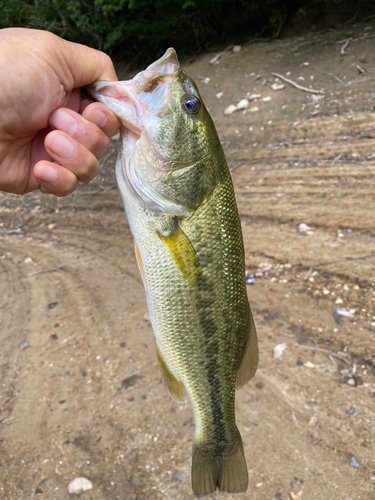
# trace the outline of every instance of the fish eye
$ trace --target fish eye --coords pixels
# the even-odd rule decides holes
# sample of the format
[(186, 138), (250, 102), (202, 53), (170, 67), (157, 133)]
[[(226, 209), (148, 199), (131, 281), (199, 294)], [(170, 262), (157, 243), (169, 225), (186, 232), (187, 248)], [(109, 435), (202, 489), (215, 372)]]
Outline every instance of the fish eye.
[(156, 88), (159, 84), (159, 80), (155, 79), (157, 80), (152, 81), (144, 90), (146, 92), (151, 92), (156, 89)]
[(186, 111), (190, 114), (196, 114), (199, 112), (200, 108), (200, 102), (198, 98), (196, 96), (192, 95), (186, 95), (183, 99), (183, 105)]

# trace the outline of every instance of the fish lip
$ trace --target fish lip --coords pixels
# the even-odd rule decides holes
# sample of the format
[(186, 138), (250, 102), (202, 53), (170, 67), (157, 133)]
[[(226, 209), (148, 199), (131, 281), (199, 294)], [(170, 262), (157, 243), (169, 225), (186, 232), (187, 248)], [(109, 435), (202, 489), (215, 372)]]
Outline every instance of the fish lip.
[(131, 131), (133, 133), (138, 136), (138, 140), (140, 138), (144, 129), (143, 127), (138, 127), (134, 124), (123, 119), (121, 119), (122, 124), (121, 125), (120, 129), (127, 129)]

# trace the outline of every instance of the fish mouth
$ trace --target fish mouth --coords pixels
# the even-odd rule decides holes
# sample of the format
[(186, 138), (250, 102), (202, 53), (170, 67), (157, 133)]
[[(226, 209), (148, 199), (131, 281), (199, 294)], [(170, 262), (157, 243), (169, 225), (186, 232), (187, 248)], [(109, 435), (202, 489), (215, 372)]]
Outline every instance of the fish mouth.
[(156, 81), (162, 80), (166, 82), (171, 79), (174, 79), (178, 74), (180, 67), (175, 50), (173, 48), (169, 48), (162, 57), (153, 63), (130, 80), (113, 82), (103, 81), (96, 82), (86, 87), (89, 94), (93, 96), (96, 100), (105, 104), (120, 118), (124, 126), (136, 134), (141, 135), (144, 128), (142, 121), (143, 116), (149, 113), (153, 108), (158, 99), (156, 93), (154, 98), (153, 85)]
[(132, 85), (130, 81), (117, 82), (99, 81), (92, 84), (86, 87), (87, 90), (96, 100), (105, 104), (118, 116), (126, 128), (139, 135), (141, 134), (143, 127), (142, 127), (137, 107), (137, 96)]

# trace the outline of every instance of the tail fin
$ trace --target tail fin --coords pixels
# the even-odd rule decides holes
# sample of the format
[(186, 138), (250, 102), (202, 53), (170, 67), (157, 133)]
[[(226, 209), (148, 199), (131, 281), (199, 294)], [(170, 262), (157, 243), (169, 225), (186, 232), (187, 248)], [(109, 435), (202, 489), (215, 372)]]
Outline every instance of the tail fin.
[(217, 488), (222, 492), (234, 493), (245, 492), (248, 487), (248, 474), (241, 437), (238, 432), (238, 439), (233, 443), (228, 445), (224, 451), (219, 454), (211, 447), (206, 446), (202, 443), (194, 443), (193, 449), (192, 468), (192, 487), (194, 494), (198, 497), (213, 493)]

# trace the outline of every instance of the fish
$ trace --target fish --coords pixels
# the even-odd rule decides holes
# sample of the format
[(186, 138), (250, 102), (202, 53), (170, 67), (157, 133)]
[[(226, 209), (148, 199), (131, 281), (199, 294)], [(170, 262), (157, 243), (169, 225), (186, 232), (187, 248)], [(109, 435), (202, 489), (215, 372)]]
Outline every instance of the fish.
[(97, 100), (107, 105), (121, 120), (121, 145), (116, 166), (116, 178), (135, 246), (135, 253), (145, 289), (149, 315), (156, 342), (156, 352), (164, 383), (171, 396), (178, 402), (189, 400), (194, 414), (195, 430), (192, 454), (191, 482), (194, 494), (199, 497), (215, 492), (245, 492), (248, 486), (248, 473), (241, 436), (235, 422), (235, 392), (254, 376), (258, 362), (257, 334), (246, 291), (243, 240), (232, 180), (216, 129), (193, 80), (181, 69), (175, 50), (170, 47), (162, 57), (129, 80), (117, 82), (98, 81), (88, 87), (88, 92)]

